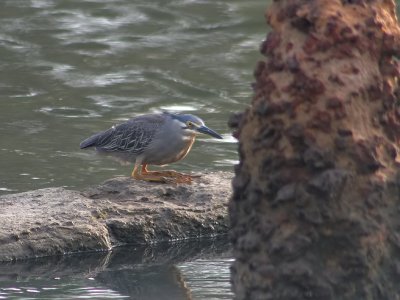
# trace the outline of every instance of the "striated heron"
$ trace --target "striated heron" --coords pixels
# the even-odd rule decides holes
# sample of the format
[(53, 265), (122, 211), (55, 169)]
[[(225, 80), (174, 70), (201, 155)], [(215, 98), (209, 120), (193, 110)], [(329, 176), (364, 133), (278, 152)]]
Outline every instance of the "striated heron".
[(148, 114), (135, 117), (121, 124), (113, 126), (107, 130), (93, 135), (80, 143), (80, 149), (94, 147), (98, 152), (112, 155), (123, 161), (134, 163), (134, 168), (131, 175), (134, 179), (156, 182), (175, 183), (191, 183), (193, 176), (179, 173), (173, 170), (155, 171), (149, 171), (146, 165), (164, 165), (178, 161), (184, 158), (190, 150), (198, 133), (206, 134), (218, 139), (222, 139), (222, 136), (206, 126), (202, 119), (194, 115), (164, 112), (162, 113)]

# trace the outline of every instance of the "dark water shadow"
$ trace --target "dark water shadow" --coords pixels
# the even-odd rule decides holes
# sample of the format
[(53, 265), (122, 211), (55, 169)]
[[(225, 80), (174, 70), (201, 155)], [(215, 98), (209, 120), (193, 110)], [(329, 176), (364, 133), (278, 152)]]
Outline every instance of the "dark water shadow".
[[(80, 285), (78, 290), (84, 290), (89, 281), (84, 281), (90, 278), (92, 286), (110, 289), (117, 292), (122, 297), (129, 297), (129, 299), (190, 299), (190, 292), (183, 281), (179, 270), (175, 265), (200, 259), (217, 259), (231, 257), (230, 246), (226, 237), (218, 237), (218, 238), (176, 242), (172, 243), (163, 243), (147, 246), (125, 247), (117, 248), (108, 253), (100, 252), (41, 258), (14, 262), (0, 263), (0, 291), (5, 290), (13, 283), (23, 282), (23, 284), (39, 291), (42, 286), (52, 286), (54, 278), (62, 279), (64, 289), (57, 288), (52, 292), (51, 297), (72, 294), (66, 289), (71, 288), (70, 282), (74, 283), (74, 295), (79, 296), (76, 283), (78, 281)], [(92, 298), (101, 299), (100, 295)], [(42, 291), (41, 296), (45, 296)]]

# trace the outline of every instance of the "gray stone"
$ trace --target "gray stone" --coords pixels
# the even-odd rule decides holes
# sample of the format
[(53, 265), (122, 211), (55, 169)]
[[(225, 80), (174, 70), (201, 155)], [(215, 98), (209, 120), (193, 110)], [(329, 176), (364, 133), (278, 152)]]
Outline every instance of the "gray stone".
[(227, 204), (231, 191), (231, 173), (223, 172), (214, 172), (195, 179), (191, 185), (170, 185), (137, 181), (124, 177), (111, 179), (96, 187), (90, 188), (83, 192), (67, 190), (63, 188), (50, 188), (3, 196), (0, 197), (0, 261), (5, 261), (86, 251), (105, 251), (117, 246), (129, 244), (149, 244), (160, 242), (226, 234), (228, 230)]

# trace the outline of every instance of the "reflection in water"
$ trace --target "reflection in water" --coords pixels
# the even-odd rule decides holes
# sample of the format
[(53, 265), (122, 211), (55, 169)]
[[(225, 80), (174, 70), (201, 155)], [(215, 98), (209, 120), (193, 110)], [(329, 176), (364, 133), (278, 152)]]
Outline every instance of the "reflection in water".
[(234, 259), (222, 258), (217, 260), (203, 259), (183, 263), (178, 265), (178, 268), (181, 274), (182, 281), (187, 289), (192, 299), (232, 299), (233, 296), (230, 290), (230, 285), (228, 284), (230, 277), (229, 267)]
[[(0, 9), (0, 121), (1, 153), (0, 168), (0, 194), (52, 186), (66, 186), (72, 188), (82, 188), (114, 176), (130, 174), (131, 166), (122, 167), (111, 159), (82, 154), (78, 144), (84, 137), (137, 115), (163, 109), (192, 112), (205, 120), (208, 125), (227, 137), (231, 136), (226, 124), (231, 112), (242, 110), (249, 103), (251, 96), (252, 69), (259, 57), (258, 47), (265, 34), (263, 15), (265, 1), (220, 0), (212, 1), (112, 0), (108, 1), (92, 0), (0, 0)], [(237, 157), (235, 140), (230, 138), (223, 143), (202, 137), (184, 161), (174, 164), (173, 168), (182, 171), (230, 170)]]
[(147, 246), (119, 248), (107, 253), (102, 252), (56, 257), (43, 258), (17, 262), (0, 264), (0, 299), (11, 299), (15, 296), (19, 299), (80, 299), (84, 298), (95, 299), (123, 299), (127, 297), (131, 299), (169, 299), (173, 300), (200, 299), (231, 299), (232, 295), (230, 291), (229, 278), (230, 255), (229, 244), (226, 239), (220, 237), (214, 240), (190, 241)]
[[(0, 156), (0, 194), (54, 186), (64, 186), (77, 189), (101, 182), (111, 177), (130, 174), (132, 166), (121, 166), (112, 160), (79, 150), (79, 142), (89, 135), (140, 114), (162, 109), (176, 110), (196, 114), (225, 138), (221, 142), (201, 136), (187, 158), (172, 167), (180, 171), (203, 172), (213, 170), (230, 170), (237, 161), (236, 141), (232, 138), (226, 124), (231, 112), (243, 110), (251, 99), (252, 68), (259, 58), (258, 46), (265, 36), (265, 23), (263, 17), (266, 1), (218, 0), (191, 1), (183, 0), (107, 0), (0, 0)], [(228, 261), (221, 259), (215, 245), (211, 244), (206, 247), (186, 243), (178, 247), (115, 250), (110, 254), (101, 253), (36, 260), (0, 265), (0, 299), (14, 296), (19, 299), (37, 298), (44, 299), (112, 298), (116, 299), (130, 296), (134, 299), (185, 299), (189, 294), (195, 299), (212, 299), (214, 293), (208, 284), (215, 281), (216, 299), (224, 299), (222, 294), (229, 298)], [(210, 289), (200, 292), (202, 283)]]

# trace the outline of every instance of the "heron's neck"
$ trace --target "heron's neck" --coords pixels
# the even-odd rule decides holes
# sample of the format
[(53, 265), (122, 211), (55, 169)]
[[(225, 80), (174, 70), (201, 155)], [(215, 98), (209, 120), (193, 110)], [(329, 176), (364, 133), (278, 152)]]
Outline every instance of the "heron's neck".
[(193, 131), (184, 130), (183, 133), (183, 140), (187, 141), (191, 140), (195, 141), (194, 140), (196, 136), (196, 133)]

